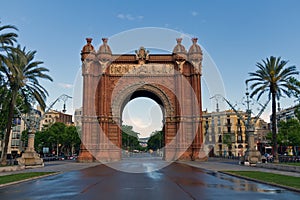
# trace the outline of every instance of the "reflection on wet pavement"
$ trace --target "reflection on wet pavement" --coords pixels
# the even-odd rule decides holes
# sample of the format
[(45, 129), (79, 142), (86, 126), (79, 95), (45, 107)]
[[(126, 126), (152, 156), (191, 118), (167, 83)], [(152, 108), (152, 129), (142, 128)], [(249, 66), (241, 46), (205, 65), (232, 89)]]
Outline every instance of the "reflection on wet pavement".
[[(219, 184), (221, 183), (215, 184), (207, 184), (206, 187), (220, 188), (224, 188), (237, 191), (249, 191), (256, 192), (275, 193), (280, 193), (286, 190), (279, 188), (274, 188), (274, 187), (263, 184), (256, 183), (251, 181), (249, 181), (242, 179), (238, 179), (234, 177), (220, 173), (212, 172), (207, 172), (207, 174), (214, 176), (219, 179), (224, 180), (226, 180), (226, 184)], [(231, 183), (230, 185), (227, 183)]]
[(19, 184), (4, 188), (0, 188), (0, 200), (13, 199), (110, 199), (210, 199), (257, 199), (299, 199), (300, 194), (282, 189), (229, 176), (224, 174), (208, 171), (178, 163), (174, 163), (156, 171), (152, 170), (158, 166), (163, 164), (156, 161), (141, 162), (130, 161), (116, 163), (113, 165), (120, 165), (119, 168), (131, 167), (131, 170), (141, 167), (146, 173), (128, 173), (116, 170), (105, 165), (101, 165), (78, 171), (74, 171), (62, 174), (56, 175), (33, 181)]

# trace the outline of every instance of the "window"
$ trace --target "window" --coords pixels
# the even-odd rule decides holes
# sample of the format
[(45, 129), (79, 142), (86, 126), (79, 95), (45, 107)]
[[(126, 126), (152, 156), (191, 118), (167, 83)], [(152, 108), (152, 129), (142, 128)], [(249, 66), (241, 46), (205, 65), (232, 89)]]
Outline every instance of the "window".
[(20, 139), (20, 133), (14, 133), (13, 131), (12, 138), (13, 139)]
[(229, 125), (227, 128), (227, 132), (230, 133), (231, 133), (231, 127)]
[(219, 137), (218, 142), (221, 143), (222, 143), (222, 136), (220, 134)]
[(237, 137), (237, 141), (238, 143), (242, 143), (244, 141), (242, 139), (242, 135), (239, 134)]
[(13, 139), (11, 142), (11, 146), (19, 146), (20, 144), (20, 140)]

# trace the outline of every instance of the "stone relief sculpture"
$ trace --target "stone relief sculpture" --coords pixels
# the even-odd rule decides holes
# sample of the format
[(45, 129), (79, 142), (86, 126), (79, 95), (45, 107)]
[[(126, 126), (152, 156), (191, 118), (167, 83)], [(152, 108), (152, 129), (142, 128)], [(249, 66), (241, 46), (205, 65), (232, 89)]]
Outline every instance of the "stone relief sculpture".
[(148, 62), (149, 58), (149, 53), (148, 49), (146, 52), (146, 49), (144, 47), (140, 47), (140, 48), (137, 52), (137, 50), (135, 51), (136, 55), (136, 60), (137, 60), (139, 64), (145, 64), (147, 60)]
[(133, 74), (137, 75), (142, 74), (155, 75), (166, 74), (170, 74), (174, 73), (174, 68), (173, 64), (160, 64), (156, 63), (158, 64), (150, 64), (138, 65), (114, 64), (110, 65), (110, 69), (109, 73), (112, 75), (124, 75), (129, 74), (127, 75)]

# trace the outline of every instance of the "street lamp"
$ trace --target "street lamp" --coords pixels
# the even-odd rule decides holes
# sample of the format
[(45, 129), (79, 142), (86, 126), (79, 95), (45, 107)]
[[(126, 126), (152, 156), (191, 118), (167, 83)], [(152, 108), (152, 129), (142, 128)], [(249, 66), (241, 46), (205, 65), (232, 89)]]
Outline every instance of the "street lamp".
[[(36, 131), (39, 127), (40, 117), (36, 111), (37, 110), (35, 110), (31, 108), (29, 113), (26, 117), (22, 117), (28, 129), (28, 143), (27, 147), (25, 151), (20, 158), (17, 159), (20, 166), (21, 165), (25, 165), (26, 168), (35, 167), (43, 167), (44, 165), (43, 161), (40, 157), (39, 154), (36, 153), (34, 149), (34, 139)], [(19, 109), (17, 107), (17, 111), (20, 113)]]
[(20, 116), (24, 121), (28, 129), (28, 144), (26, 149), (21, 158), (18, 158), (18, 163), (21, 165), (25, 165), (26, 168), (37, 167), (43, 167), (44, 165), (43, 161), (40, 157), (39, 154), (36, 153), (34, 149), (34, 139), (36, 131), (37, 130), (38, 130), (40, 125), (40, 121), (44, 118), (45, 114), (49, 112), (50, 110), (58, 101), (63, 100), (64, 102), (64, 110), (62, 111), (65, 111), (65, 104), (68, 98), (73, 98), (69, 96), (64, 94), (60, 96), (54, 101), (54, 102), (50, 104), (49, 108), (47, 109), (43, 115), (36, 112), (40, 112), (30, 107), (30, 111), (28, 115), (24, 117), (18, 108), (17, 106), (16, 109)]
[(245, 163), (245, 162), (249, 162), (250, 165), (261, 161), (261, 155), (259, 151), (255, 149), (254, 134), (254, 127), (261, 114), (262, 114), (270, 100), (270, 98), (264, 105), (260, 104), (261, 108), (259, 112), (254, 118), (254, 120), (253, 121), (251, 116), (252, 112), (252, 109), (251, 111), (250, 105), (251, 101), (249, 96), (248, 87), (246, 83), (246, 100), (245, 102), (247, 107), (246, 109), (246, 113), (247, 117), (246, 119), (242, 116), (240, 114), (235, 108), (226, 98), (219, 95), (217, 96), (221, 96), (226, 103), (231, 107), (241, 121), (245, 124), (245, 128), (246, 136), (248, 140), (247, 143), (248, 143), (246, 151), (242, 161)]

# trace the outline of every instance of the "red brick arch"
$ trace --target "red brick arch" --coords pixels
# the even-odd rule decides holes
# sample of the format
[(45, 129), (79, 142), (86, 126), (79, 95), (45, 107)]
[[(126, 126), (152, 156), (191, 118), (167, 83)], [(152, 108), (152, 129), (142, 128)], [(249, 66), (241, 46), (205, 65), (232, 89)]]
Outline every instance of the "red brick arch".
[[(145, 48), (141, 48), (135, 54), (119, 55), (115, 55), (108, 51), (104, 51), (106, 42), (100, 47), (98, 52), (88, 49), (84, 47), (82, 51), (83, 99), (82, 136), (82, 146), (79, 161), (83, 162), (96, 160), (105, 161), (121, 160), (121, 127), (122, 113), (125, 105), (132, 99), (139, 97), (148, 97), (154, 100), (164, 108), (163, 115), (165, 138), (165, 150), (164, 159), (169, 161), (181, 159), (184, 160), (204, 159), (206, 157), (201, 155), (201, 151), (203, 140), (201, 121), (201, 111), (202, 107), (201, 102), (201, 70), (202, 52), (197, 54), (201, 59), (190, 52), (167, 54), (150, 54)], [(184, 46), (177, 49), (184, 50)], [(187, 60), (190, 56), (191, 60)]]

